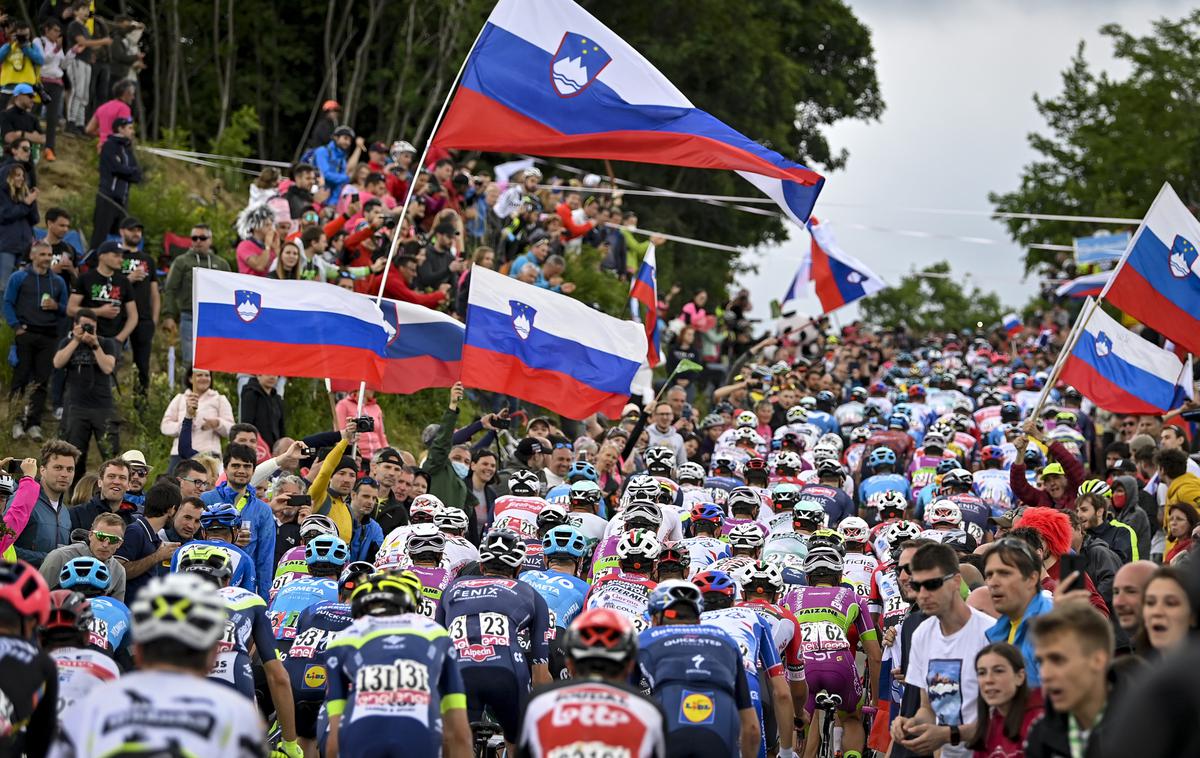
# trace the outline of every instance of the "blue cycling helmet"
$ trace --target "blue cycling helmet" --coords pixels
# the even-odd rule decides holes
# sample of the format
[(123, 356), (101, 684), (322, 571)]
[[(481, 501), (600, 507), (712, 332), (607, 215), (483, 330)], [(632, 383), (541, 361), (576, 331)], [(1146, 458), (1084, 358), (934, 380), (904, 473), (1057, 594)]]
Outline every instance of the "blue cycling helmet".
[(1026, 450), (1023, 458), (1025, 465), (1029, 468), (1041, 468), (1045, 463), (1045, 457), (1040, 448), (1030, 445)]
[(897, 461), (897, 457), (894, 451), (886, 447), (879, 447), (872, 451), (869, 456), (867, 462), (868, 467), (873, 468), (885, 465), (896, 465)]
[(574, 526), (562, 525), (553, 528), (542, 537), (543, 555), (548, 558), (559, 555), (564, 555), (577, 559), (584, 556), (587, 546), (587, 540)]
[(593, 464), (585, 461), (574, 461), (568, 470), (566, 478), (567, 482), (572, 484), (579, 479), (584, 479), (593, 482), (598, 482), (598, 473)]
[(561, 504), (565, 506), (569, 505), (570, 501), (571, 487), (565, 483), (551, 488), (543, 498), (548, 502)]
[(695, 524), (699, 522), (710, 522), (719, 527), (723, 522), (725, 517), (724, 512), (721, 507), (713, 503), (698, 503), (692, 507), (689, 515), (691, 523)]
[(343, 566), (349, 558), (349, 549), (346, 542), (336, 535), (320, 535), (308, 541), (305, 547), (305, 558), (308, 565), (322, 563)]
[(59, 587), (63, 589), (70, 589), (78, 587), (88, 587), (103, 591), (108, 587), (110, 579), (110, 571), (105, 563), (96, 558), (88, 556), (75, 558), (68, 561), (63, 565), (59, 575)]
[(658, 584), (649, 597), (647, 603), (647, 609), (651, 616), (666, 612), (672, 607), (679, 604), (690, 606), (697, 615), (703, 610), (704, 604), (700, 590), (693, 583), (682, 580), (668, 580)]
[(737, 595), (737, 584), (727, 572), (715, 570), (702, 571), (694, 577), (693, 581), (702, 594), (717, 593), (733, 597)]
[(201, 527), (206, 530), (215, 526), (232, 529), (238, 527), (242, 519), (241, 514), (230, 504), (219, 503), (209, 506), (202, 511), (200, 518)]
[(888, 427), (891, 429), (896, 429), (906, 431), (909, 429), (910, 425), (909, 419), (905, 415), (898, 413), (893, 413), (888, 420)]

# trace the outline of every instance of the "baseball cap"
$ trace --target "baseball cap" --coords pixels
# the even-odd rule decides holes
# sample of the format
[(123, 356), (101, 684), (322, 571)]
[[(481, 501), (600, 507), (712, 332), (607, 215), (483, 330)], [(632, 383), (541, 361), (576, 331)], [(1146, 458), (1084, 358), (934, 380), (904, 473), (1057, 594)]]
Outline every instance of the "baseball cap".
[(106, 240), (99, 245), (96, 249), (97, 256), (109, 253), (124, 254), (123, 248), (121, 246), (116, 240)]
[(15, 86), (12, 92), (12, 96), (25, 95), (34, 95), (35, 92), (32, 86), (26, 83), (22, 83)]
[(333, 111), (341, 111), (341, 106), (337, 101), (333, 100), (328, 100), (323, 103), (322, 107), (322, 111), (326, 112)]
[(393, 448), (383, 448), (375, 454), (375, 463), (391, 463), (396, 465), (403, 466), (403, 461), (398, 451)]
[(138, 228), (144, 230), (144, 226), (137, 217), (129, 216), (121, 222), (120, 229), (129, 229)]
[(388, 153), (388, 147), (380, 142), (372, 142), (369, 147), (369, 152), (384, 153)]
[(1136, 464), (1131, 460), (1122, 458), (1115, 461), (1113, 465), (1109, 467), (1109, 471), (1118, 471), (1118, 472), (1135, 474), (1137, 470)]
[(526, 460), (535, 454), (545, 452), (539, 440), (530, 436), (521, 440), (517, 445), (516, 452), (521, 459)]
[(144, 455), (140, 450), (129, 450), (121, 455), (121, 460), (132, 465), (136, 465), (148, 469), (152, 468), (148, 464)]
[(1009, 509), (999, 516), (995, 516), (989, 517), (989, 521), (993, 524), (1006, 528), (1012, 528), (1012, 527), (1017, 516), (1017, 509)]
[(631, 416), (636, 417), (640, 415), (640, 407), (634, 403), (627, 403), (623, 409), (621, 414), (621, 418), (626, 418)]
[(1041, 472), (1042, 477), (1054, 475), (1065, 476), (1065, 470), (1061, 463), (1054, 462), (1047, 465)]
[(346, 136), (353, 138), (356, 136), (354, 130), (350, 127), (346, 125), (341, 125), (334, 130), (332, 134), (333, 137)]
[(441, 222), (434, 229), (434, 234), (444, 234), (453, 236), (457, 233), (458, 229), (453, 223), (447, 222)]

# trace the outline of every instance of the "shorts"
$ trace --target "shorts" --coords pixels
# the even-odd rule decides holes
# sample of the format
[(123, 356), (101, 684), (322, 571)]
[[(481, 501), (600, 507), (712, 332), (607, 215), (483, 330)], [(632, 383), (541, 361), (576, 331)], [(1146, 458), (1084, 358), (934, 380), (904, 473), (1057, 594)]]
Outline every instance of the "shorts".
[(318, 731), (317, 727), (318, 717), (324, 704), (324, 700), (296, 700), (294, 704), (296, 732), (299, 737), (309, 739), (316, 739)]
[(838, 711), (844, 713), (856, 713), (861, 709), (864, 690), (858, 672), (853, 654), (849, 651), (839, 651), (826, 654), (827, 658), (820, 660), (806, 659), (806, 677), (808, 688), (808, 697), (805, 708), (811, 714), (816, 708), (815, 696), (823, 690), (831, 695), (837, 694), (842, 699), (842, 706)]
[(740, 728), (740, 717), (733, 697), (726, 692), (702, 686), (692, 687), (671, 683), (664, 686), (655, 694), (665, 713), (667, 725), (666, 746), (668, 755), (674, 758), (724, 758), (740, 754), (739, 734)]
[(779, 745), (779, 731), (775, 713), (772, 693), (770, 687), (770, 679), (765, 672), (760, 670), (758, 677), (758, 681), (761, 703), (761, 724), (765, 741), (766, 752), (771, 753), (776, 751)]
[(500, 726), (507, 742), (516, 743), (520, 737), (521, 715), (525, 702), (528, 698), (529, 680), (518, 682), (512, 670), (495, 666), (462, 666), (461, 671), (466, 693), (468, 718), (471, 723), (481, 721), (485, 707)]

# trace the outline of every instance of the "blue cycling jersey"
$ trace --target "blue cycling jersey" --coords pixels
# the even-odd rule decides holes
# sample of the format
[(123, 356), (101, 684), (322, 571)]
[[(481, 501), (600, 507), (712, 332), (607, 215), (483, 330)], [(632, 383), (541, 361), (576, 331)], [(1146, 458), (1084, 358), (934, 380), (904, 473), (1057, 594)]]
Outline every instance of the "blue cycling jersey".
[(89, 645), (106, 653), (115, 658), (123, 651), (128, 651), (131, 644), (130, 633), (132, 618), (129, 608), (122, 602), (107, 596), (100, 596), (89, 599), (94, 617), (89, 626)]
[(831, 433), (837, 434), (841, 430), (836, 419), (832, 414), (822, 411), (813, 410), (808, 412), (807, 417), (807, 423), (818, 428), (822, 434)]
[(518, 682), (530, 682), (530, 665), (547, 664), (549, 656), (549, 641), (552, 637), (547, 604), (540, 594), (527, 583), (504, 577), (485, 576), (458, 579), (444, 591), (436, 613), (436, 621), (447, 629), (464, 670), (478, 666), (501, 667), (513, 672)]
[(899, 491), (907, 500), (911, 493), (909, 482), (903, 475), (896, 473), (888, 473), (886, 474), (877, 474), (864, 479), (859, 486), (859, 504), (866, 504), (871, 496), (886, 491)]
[(834, 526), (838, 524), (846, 517), (856, 515), (856, 510), (852, 499), (848, 493), (840, 487), (836, 487), (818, 483), (812, 483), (802, 486), (800, 495), (801, 499), (810, 499), (821, 504), (828, 516), (827, 524)]
[(224, 631), (218, 643), (218, 654), (208, 676), (232, 687), (253, 701), (255, 697), (253, 677), (251, 666), (251, 646), (255, 646), (258, 657), (265, 662), (279, 658), (272, 629), (266, 615), (266, 603), (258, 594), (242, 588), (230, 586), (219, 590), (226, 603), (227, 617)]
[(327, 647), (337, 633), (347, 628), (352, 622), (349, 604), (326, 600), (311, 606), (302, 612), (296, 625), (297, 632), (284, 659), (284, 667), (288, 674), (293, 692), (297, 701), (322, 701), (325, 697), (325, 689), (328, 676), (327, 660), (328, 654)]
[(706, 611), (701, 614), (701, 623), (723, 629), (735, 640), (742, 655), (747, 683), (759, 722), (761, 736), (759, 754), (760, 758), (765, 758), (766, 746), (761, 697), (759, 690), (759, 675), (764, 672), (769, 676), (783, 675), (782, 665), (774, 643), (772, 630), (765, 620), (751, 608), (740, 606)]
[[(254, 562), (246, 552), (235, 545), (222, 541), (198, 539), (187, 543), (188, 547), (196, 545), (207, 545), (217, 547), (229, 554), (232, 570), (231, 586), (243, 588), (253, 592), (258, 592)], [(170, 571), (177, 572), (179, 558), (182, 550), (177, 550), (172, 557)], [(270, 582), (271, 578), (267, 577), (264, 581)]]
[(324, 601), (336, 601), (338, 597), (338, 586), (334, 578), (305, 576), (291, 581), (279, 589), (270, 604), (267, 614), (272, 626), (275, 638), (285, 643), (284, 649), (296, 635), (299, 628), (298, 623), (302, 613), (314, 604)]
[(583, 604), (590, 587), (587, 582), (573, 575), (551, 569), (545, 569), (538, 571), (525, 571), (520, 574), (519, 580), (532, 586), (545, 601), (549, 612), (549, 627), (567, 628), (583, 608)]

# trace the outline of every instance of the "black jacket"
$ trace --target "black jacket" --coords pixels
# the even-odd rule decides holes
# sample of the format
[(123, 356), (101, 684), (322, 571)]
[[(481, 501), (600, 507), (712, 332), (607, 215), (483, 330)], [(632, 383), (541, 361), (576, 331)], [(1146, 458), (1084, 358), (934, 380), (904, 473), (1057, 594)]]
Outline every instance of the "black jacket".
[(297, 184), (292, 184), (283, 195), (287, 201), (292, 219), (299, 220), (303, 213), (309, 210), (313, 210), (314, 197), (308, 188), (301, 187)]
[(20, 258), (26, 256), (34, 239), (33, 228), (40, 220), (37, 201), (28, 204), (12, 197), (8, 184), (8, 176), (14, 166), (18, 165), (14, 161), (0, 165), (0, 251), (14, 253)]
[(111, 133), (101, 149), (99, 161), (99, 179), (98, 192), (123, 206), (127, 204), (130, 185), (142, 182), (142, 172), (137, 162), (131, 140)]
[(1085, 534), (1079, 553), (1086, 559), (1086, 572), (1109, 608), (1112, 609), (1112, 590), (1116, 571), (1122, 566), (1122, 561), (1119, 555), (1105, 543), (1089, 534)]
[[(72, 529), (90, 529), (95, 518), (101, 514), (113, 512), (107, 502), (98, 495), (86, 502), (70, 508), (71, 525)], [(126, 527), (132, 522), (137, 514), (136, 509), (124, 501), (115, 512), (125, 521)]]
[(240, 422), (253, 424), (269, 448), (273, 447), (276, 441), (284, 435), (284, 405), (282, 399), (274, 389), (269, 393), (263, 388), (256, 377), (252, 377), (243, 388), (241, 395)]

